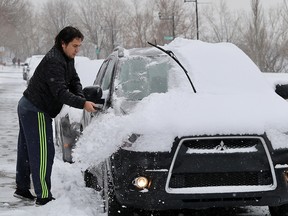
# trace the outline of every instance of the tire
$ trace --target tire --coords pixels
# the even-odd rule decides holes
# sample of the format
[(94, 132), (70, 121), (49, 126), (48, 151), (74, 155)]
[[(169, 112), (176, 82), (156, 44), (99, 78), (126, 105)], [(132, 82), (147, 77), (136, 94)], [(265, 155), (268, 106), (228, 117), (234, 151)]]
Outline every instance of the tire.
[(92, 188), (96, 190), (97, 191), (101, 191), (102, 187), (101, 189), (101, 185), (100, 187), (98, 183), (97, 177), (92, 174), (89, 170), (85, 170), (84, 175), (84, 179), (86, 187)]
[(270, 215), (273, 216), (288, 216), (288, 204), (284, 204), (286, 205), (276, 206), (271, 206), (269, 207)]
[(115, 197), (114, 187), (112, 179), (110, 169), (107, 167), (110, 166), (106, 163), (104, 163), (103, 166), (103, 186), (102, 195), (104, 204), (103, 207), (104, 208), (103, 211), (109, 216), (132, 216), (133, 214), (133, 212), (129, 208), (122, 206), (121, 205), (117, 200), (116, 195)]

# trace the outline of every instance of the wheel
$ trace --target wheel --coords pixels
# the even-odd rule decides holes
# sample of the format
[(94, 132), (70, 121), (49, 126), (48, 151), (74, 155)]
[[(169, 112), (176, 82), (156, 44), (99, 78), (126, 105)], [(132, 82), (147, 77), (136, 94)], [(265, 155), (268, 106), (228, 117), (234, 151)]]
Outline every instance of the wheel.
[(102, 195), (104, 203), (103, 207), (104, 212), (106, 212), (108, 216), (131, 216), (133, 215), (132, 210), (124, 206), (120, 206), (122, 205), (117, 201), (114, 190), (114, 187), (110, 170), (107, 163), (105, 163), (104, 162), (102, 172), (103, 170), (103, 186)]
[(276, 206), (270, 206), (269, 209), (271, 216), (288, 216), (288, 204), (284, 204), (286, 205)]
[(98, 183), (97, 177), (92, 174), (89, 170), (85, 170), (84, 175), (84, 179), (86, 187), (89, 187), (95, 189), (97, 191), (101, 191), (102, 188), (101, 187)]

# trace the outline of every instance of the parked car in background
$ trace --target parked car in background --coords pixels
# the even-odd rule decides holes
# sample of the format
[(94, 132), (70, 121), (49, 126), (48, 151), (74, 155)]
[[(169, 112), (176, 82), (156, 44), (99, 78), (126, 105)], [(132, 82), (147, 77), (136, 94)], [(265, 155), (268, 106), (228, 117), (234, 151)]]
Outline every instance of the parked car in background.
[(279, 95), (284, 98), (288, 98), (288, 73), (277, 73), (267, 72), (263, 72), (264, 75), (269, 83), (275, 88), (275, 92)]
[[(72, 151), (78, 138), (80, 134), (80, 123), (83, 110), (74, 108), (67, 105), (64, 105), (61, 111), (54, 120), (56, 144), (61, 148), (63, 161), (71, 163), (73, 162), (72, 155)], [(75, 56), (75, 67), (80, 79), (83, 88), (87, 86), (92, 85), (92, 81), (95, 75), (102, 64), (103, 60), (90, 60), (89, 58), (81, 56)]]
[(43, 59), (44, 55), (32, 55), (28, 64), (28, 66), (26, 70), (27, 70), (27, 78), (26, 80), (28, 85), (29, 83), (30, 78), (33, 76), (33, 75), (37, 66), (38, 66), (42, 59)]
[[(112, 53), (102, 64), (93, 85), (84, 89), (86, 98), (102, 106), (102, 110), (92, 114), (84, 111), (81, 123), (83, 132), (77, 144), (82, 155), (78, 153), (79, 160), (91, 165), (85, 172), (86, 185), (101, 191), (103, 198), (103, 209), (109, 215), (133, 215), (133, 212), (151, 213), (156, 211), (241, 206), (268, 206), (272, 216), (287, 215), (288, 209), (288, 141), (287, 135), (288, 127), (288, 103), (276, 94), (252, 60), (233, 44), (226, 43), (212, 44), (178, 38), (164, 47), (169, 55), (154, 48), (146, 48), (125, 50), (120, 48)], [(180, 67), (170, 57), (176, 56), (188, 71), (185, 75)], [(185, 76), (190, 77), (195, 87), (194, 92)], [(103, 161), (98, 161), (106, 151), (110, 154)], [(116, 149), (111, 154), (107, 151), (112, 147)]]
[(27, 82), (28, 72), (29, 63), (31, 59), (31, 57), (28, 57), (25, 61), (22, 66), (23, 66), (22, 71), (23, 69), (22, 73), (23, 71), (23, 80), (26, 80)]

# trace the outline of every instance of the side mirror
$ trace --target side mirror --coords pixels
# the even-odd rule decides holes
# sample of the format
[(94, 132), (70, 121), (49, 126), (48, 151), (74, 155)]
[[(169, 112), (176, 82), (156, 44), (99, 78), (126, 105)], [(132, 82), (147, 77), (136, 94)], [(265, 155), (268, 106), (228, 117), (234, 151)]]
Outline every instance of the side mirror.
[(105, 100), (100, 98), (102, 97), (102, 91), (101, 87), (97, 86), (88, 86), (83, 89), (84, 97), (85, 95), (86, 100), (94, 102), (96, 104), (104, 104)]
[(280, 96), (285, 99), (288, 99), (288, 84), (280, 85), (279, 84), (277, 85), (276, 86), (275, 92)]

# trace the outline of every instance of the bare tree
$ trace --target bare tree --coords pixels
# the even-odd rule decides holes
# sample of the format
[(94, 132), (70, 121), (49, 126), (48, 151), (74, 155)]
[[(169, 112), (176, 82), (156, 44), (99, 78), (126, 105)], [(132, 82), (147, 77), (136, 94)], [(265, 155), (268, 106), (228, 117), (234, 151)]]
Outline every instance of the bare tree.
[[(84, 0), (80, 2), (78, 2), (79, 15), (79, 19), (82, 26), (83, 31), (85, 34), (85, 45), (87, 44), (87, 48), (85, 47), (87, 50), (89, 56), (93, 58), (94, 56), (90, 53), (96, 54), (98, 59), (99, 57), (100, 59), (100, 52), (102, 47), (103, 41), (101, 37), (101, 27), (102, 19), (101, 10), (102, 4), (101, 6), (101, 1), (89, 0)], [(88, 49), (89, 46), (94, 50), (92, 51)]]
[[(53, 45), (55, 35), (64, 27), (68, 25), (78, 26), (85, 36), (82, 54), (91, 58), (105, 58), (115, 46), (122, 45), (127, 48), (147, 46), (146, 41), (152, 41), (160, 44), (169, 43), (172, 37), (196, 38), (195, 2), (187, 4), (182, 0), (129, 0), (125, 1), (105, 0), (100, 1), (90, 0), (83, 0), (76, 5), (76, 1), (62, 0), (50, 0), (44, 4), (42, 10), (34, 11), (31, 4), (25, 0), (0, 0), (0, 47), (3, 46), (16, 55), (28, 57), (33, 54), (44, 54)], [(221, 1), (218, 7), (201, 6), (200, 33), (200, 39), (204, 41), (221, 42), (232, 42), (239, 46), (259, 67), (263, 71), (286, 71), (288, 66), (288, 37), (288, 0), (283, 0), (280, 6), (272, 9), (268, 12), (262, 9), (260, 0), (251, 0), (251, 13), (240, 14), (229, 10), (224, 0)]]
[(28, 2), (25, 3), (23, 0), (0, 0), (0, 46), (4, 46), (14, 53), (14, 55), (20, 58), (22, 57), (24, 58), (27, 47), (26, 45), (29, 38), (28, 32), (25, 32), (27, 26), (31, 20), (30, 19), (31, 4)]
[(102, 50), (104, 53), (104, 55), (108, 55), (116, 46), (125, 44), (124, 43), (124, 41), (122, 29), (124, 29), (127, 24), (126, 21), (126, 14), (128, 13), (128, 9), (127, 5), (124, 1), (105, 0), (101, 1), (102, 5), (101, 6), (101, 15), (102, 19), (101, 26), (101, 38), (102, 36), (101, 42), (103, 39)]
[[(197, 25), (196, 23), (197, 21), (198, 25), (200, 24), (200, 18), (199, 14), (200, 13), (196, 14), (196, 2), (187, 2), (184, 6), (185, 13), (184, 18), (182, 22), (181, 28), (183, 29), (182, 31), (183, 37), (193, 39), (197, 39), (197, 32), (198, 30), (198, 35), (200, 35), (200, 29), (197, 30)], [(198, 1), (197, 4), (199, 3)], [(198, 27), (199, 29), (199, 25)], [(197, 9), (198, 11), (198, 8)]]
[(271, 72), (284, 72), (287, 70), (287, 66), (288, 62), (287, 63), (288, 52), (286, 48), (288, 44), (288, 40), (287, 36), (288, 32), (287, 27), (287, 23), (283, 22), (284, 21), (279, 20), (279, 15), (286, 16), (288, 11), (281, 7), (279, 7), (269, 11), (267, 18), (267, 43), (265, 53), (262, 54), (265, 56), (265, 66), (264, 70)]
[(152, 31), (154, 23), (154, 2), (153, 0), (149, 0), (145, 2), (144, 2), (140, 0), (133, 0), (132, 3), (131, 9), (128, 13), (127, 22), (128, 23), (127, 27), (123, 33), (125, 38), (125, 43), (126, 47), (143, 47), (147, 46), (147, 45), (146, 41), (150, 41), (153, 40), (153, 35)]
[(239, 34), (238, 29), (239, 28), (240, 16), (233, 16), (232, 12), (228, 9), (227, 3), (223, 0), (221, 0), (219, 4), (219, 7), (211, 6), (205, 11), (204, 15), (206, 19), (207, 23), (207, 28), (205, 28), (211, 31), (206, 31), (206, 36), (202, 38), (205, 38), (210, 41), (217, 42), (233, 42), (237, 41), (237, 38)]
[(260, 1), (258, 0), (252, 0), (251, 3), (251, 7), (252, 11), (251, 16), (247, 21), (247, 28), (243, 31), (241, 46), (242, 48), (258, 66), (262, 71), (266, 70), (265, 67), (265, 58), (263, 54), (267, 49), (267, 35), (266, 26), (263, 17), (263, 12)]
[(60, 30), (66, 26), (71, 25), (75, 26), (76, 24), (77, 23), (73, 22), (74, 13), (75, 9), (73, 4), (68, 0), (50, 0), (52, 1), (47, 1), (44, 5), (40, 15), (42, 24), (40, 30), (43, 34), (43, 40), (46, 42), (42, 45), (46, 46), (46, 50), (50, 48), (53, 44), (54, 42), (54, 38)]
[[(276, 12), (276, 16), (279, 24), (279, 14), (281, 14), (282, 22), (280, 22), (281, 24), (280, 29), (282, 30), (281, 39), (281, 44), (279, 47), (279, 48), (280, 60), (278, 64), (279, 65), (277, 69), (275, 71), (286, 72), (288, 71), (288, 48), (287, 50), (288, 44), (288, 5), (287, 0), (283, 0), (283, 5), (279, 5), (280, 10), (279, 8)], [(278, 69), (279, 67), (282, 69)]]
[(287, 43), (287, 31), (283, 22), (281, 22), (281, 14), (285, 14), (282, 8), (271, 9), (265, 16), (263, 11), (259, 0), (252, 0), (251, 6), (252, 12), (249, 22), (248, 28), (244, 29), (242, 40), (239, 45), (250, 58), (257, 64), (261, 71), (277, 72), (282, 71), (285, 67), (285, 60), (287, 56), (285, 52)]
[(166, 36), (172, 36), (172, 39), (179, 36), (183, 36), (187, 34), (188, 30), (187, 25), (187, 10), (184, 9), (184, 1), (173, 0), (169, 1), (165, 0), (157, 0), (156, 2), (158, 13), (159, 24), (155, 27), (158, 29), (154, 29), (155, 34), (155, 38), (157, 38), (160, 44), (168, 43), (166, 42), (168, 41), (164, 39), (169, 37)]

